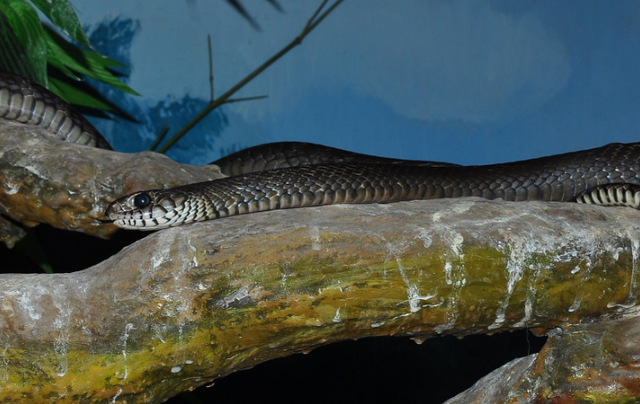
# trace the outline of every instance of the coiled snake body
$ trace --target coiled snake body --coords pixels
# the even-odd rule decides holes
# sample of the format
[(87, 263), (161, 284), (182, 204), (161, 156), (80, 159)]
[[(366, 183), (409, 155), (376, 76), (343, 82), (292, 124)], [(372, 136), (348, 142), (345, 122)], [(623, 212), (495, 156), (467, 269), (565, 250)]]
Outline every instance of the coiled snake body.
[(90, 123), (78, 112), (64, 101), (48, 90), (19, 76), (0, 70), (0, 118), (6, 120), (42, 127), (61, 140), (84, 145), (106, 149), (111, 149), (110, 145)]
[[(142, 191), (117, 199), (108, 206), (106, 216), (118, 226), (126, 229), (153, 230), (194, 222), (268, 210), (337, 204), (391, 203), (401, 201), (472, 196), (510, 201), (572, 201), (605, 205), (622, 205), (636, 208), (640, 207), (640, 143), (607, 145), (599, 148), (516, 162), (481, 166), (458, 166), (446, 163), (395, 160), (357, 154), (316, 145), (292, 142), (258, 146), (217, 161), (223, 171), (232, 177), (167, 189)], [(95, 131), (95, 136), (91, 133), (92, 126), (48, 91), (8, 74), (0, 74), (0, 118), (44, 126), (64, 140), (108, 148), (106, 141)]]

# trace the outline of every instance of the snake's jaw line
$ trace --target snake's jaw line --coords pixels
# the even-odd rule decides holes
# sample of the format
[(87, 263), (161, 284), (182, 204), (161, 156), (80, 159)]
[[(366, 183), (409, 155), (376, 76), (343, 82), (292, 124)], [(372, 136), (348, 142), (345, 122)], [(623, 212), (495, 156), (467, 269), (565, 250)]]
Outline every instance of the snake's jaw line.
[[(162, 190), (151, 190), (147, 191), (141, 191), (125, 196), (114, 201), (109, 205), (106, 211), (106, 215), (116, 226), (124, 229), (150, 231), (162, 229), (182, 224), (185, 220), (184, 215), (179, 214), (185, 209), (185, 204), (188, 200), (188, 196), (177, 192), (169, 193)], [(140, 204), (140, 196), (145, 196), (145, 204)]]

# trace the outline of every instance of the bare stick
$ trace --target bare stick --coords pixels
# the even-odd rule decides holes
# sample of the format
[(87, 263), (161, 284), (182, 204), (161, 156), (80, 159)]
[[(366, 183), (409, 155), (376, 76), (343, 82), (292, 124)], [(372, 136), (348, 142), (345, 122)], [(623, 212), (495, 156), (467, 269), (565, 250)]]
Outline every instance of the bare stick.
[[(170, 139), (159, 151), (159, 153), (165, 153), (182, 137), (207, 115), (216, 108), (221, 105), (229, 98), (239, 90), (296, 46), (301, 44), (303, 39), (329, 14), (344, 0), (337, 0), (328, 9), (314, 20), (310, 20), (299, 35), (295, 39), (238, 83), (221, 96), (206, 107)], [(319, 15), (319, 11), (328, 0), (324, 0), (313, 16)]]
[(323, 1), (317, 9), (312, 16), (308, 21), (305, 27), (305, 30), (309, 28), (309, 27), (313, 22), (324, 7), (328, 1), (329, 0), (323, 0)]
[(166, 122), (157, 136), (153, 143), (149, 149), (151, 151), (153, 151), (157, 148), (160, 143), (164, 138), (168, 132), (169, 128), (169, 122)]
[(255, 100), (268, 98), (268, 95), (262, 95), (260, 96), (245, 97), (230, 99), (228, 99), (221, 104), (220, 105), (224, 104), (228, 104), (237, 102), (250, 101)]
[(211, 37), (209, 33), (207, 36), (208, 44), (209, 66), (209, 71), (210, 93), (210, 102), (214, 102), (214, 84), (213, 67), (212, 52), (211, 41)]

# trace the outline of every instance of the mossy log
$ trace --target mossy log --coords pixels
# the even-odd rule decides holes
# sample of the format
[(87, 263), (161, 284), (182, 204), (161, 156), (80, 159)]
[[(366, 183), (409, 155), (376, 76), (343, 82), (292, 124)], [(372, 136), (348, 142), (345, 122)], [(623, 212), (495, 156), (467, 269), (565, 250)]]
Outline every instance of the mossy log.
[[(460, 336), (526, 328), (545, 333), (551, 330), (554, 336), (539, 356), (520, 359), (501, 371), (519, 375), (522, 379), (492, 378), (491, 385), (496, 392), (501, 384), (509, 395), (517, 386), (523, 394), (510, 396), (508, 403), (561, 398), (578, 402), (590, 397), (619, 400), (637, 397), (637, 359), (640, 348), (633, 326), (619, 326), (614, 319), (626, 316), (633, 320), (638, 299), (638, 257), (640, 213), (632, 209), (595, 207), (564, 203), (509, 203), (472, 198), (466, 199), (407, 202), (387, 205), (335, 206), (270, 212), (229, 218), (159, 231), (135, 243), (96, 266), (70, 274), (0, 275), (0, 401), (56, 402), (61, 403), (104, 402), (153, 403), (265, 361), (340, 340), (386, 335), (403, 335), (421, 339), (444, 334)], [(566, 353), (576, 366), (560, 374), (546, 352)], [(65, 175), (39, 169), (22, 180), (35, 190), (39, 181)], [(4, 188), (0, 202), (5, 212), (14, 212), (12, 202), (28, 201), (30, 196), (11, 197)], [(35, 222), (39, 214), (24, 210), (19, 214)], [(481, 397), (482, 380), (467, 397)], [(106, 183), (107, 173), (96, 169), (97, 182)], [(0, 165), (8, 165), (5, 152), (0, 158)], [(553, 383), (564, 374), (565, 385)], [(34, 136), (32, 151), (41, 147)], [(594, 352), (602, 351), (601, 360), (594, 360)], [(540, 382), (527, 383), (532, 377), (533, 371)], [(45, 218), (67, 217), (60, 212)], [(19, 183), (9, 189), (26, 190)], [(108, 196), (93, 194), (97, 202)], [(617, 344), (598, 343), (618, 339)], [(63, 211), (70, 202), (57, 206)]]

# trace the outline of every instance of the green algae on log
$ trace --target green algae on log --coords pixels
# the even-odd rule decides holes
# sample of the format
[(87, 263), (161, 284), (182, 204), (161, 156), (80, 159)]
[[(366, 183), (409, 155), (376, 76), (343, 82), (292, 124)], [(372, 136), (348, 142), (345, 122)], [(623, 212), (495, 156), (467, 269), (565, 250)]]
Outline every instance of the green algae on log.
[(0, 339), (3, 348), (0, 354), (0, 400), (29, 399), (33, 402), (110, 402), (115, 399), (130, 402), (160, 402), (184, 390), (191, 389), (238, 370), (275, 358), (310, 349), (334, 341), (382, 335), (407, 335), (420, 339), (442, 334), (461, 336), (529, 327), (541, 331), (630, 313), (638, 300), (638, 236), (640, 232), (640, 212), (623, 208), (603, 208), (565, 203), (511, 203), (473, 199), (419, 201), (384, 205), (336, 206), (270, 212), (201, 223), (157, 232), (130, 246), (108, 260), (80, 272), (61, 275), (4, 275), (0, 277)]

